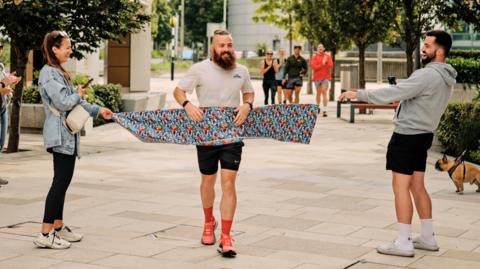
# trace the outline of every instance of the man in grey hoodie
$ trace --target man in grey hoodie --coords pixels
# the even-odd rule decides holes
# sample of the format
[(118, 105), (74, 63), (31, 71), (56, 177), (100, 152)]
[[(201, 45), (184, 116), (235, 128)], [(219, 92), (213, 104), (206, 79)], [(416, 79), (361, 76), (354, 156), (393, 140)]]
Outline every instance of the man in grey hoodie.
[[(457, 73), (450, 65), (445, 63), (452, 44), (451, 36), (443, 30), (435, 30), (427, 33), (422, 50), (422, 61), (424, 68), (417, 70), (407, 79), (397, 85), (382, 89), (370, 90), (347, 91), (340, 96), (339, 100), (354, 99), (371, 103), (386, 104), (396, 101), (401, 101), (393, 121), (395, 126), (394, 131), (388, 146), (386, 169), (392, 171), (392, 182), (395, 199), (395, 206), (399, 230), (398, 238), (392, 243), (377, 248), (378, 252), (384, 254), (410, 257), (414, 257), (414, 248), (438, 252), (439, 248), (434, 236), (432, 220), (432, 207), (431, 200), (424, 186), (424, 177), (426, 166), (427, 152), (432, 143), (433, 135), (446, 108), (454, 86)], [(413, 206), (410, 193), (412, 194), (421, 223), (421, 233), (419, 237), (411, 240), (411, 225), (413, 213)]]

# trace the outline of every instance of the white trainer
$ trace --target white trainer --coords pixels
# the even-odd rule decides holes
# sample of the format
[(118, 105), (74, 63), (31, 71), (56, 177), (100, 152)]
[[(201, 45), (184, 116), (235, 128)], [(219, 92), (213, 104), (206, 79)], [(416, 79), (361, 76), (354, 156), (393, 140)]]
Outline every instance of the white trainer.
[(413, 245), (411, 249), (402, 249), (397, 245), (395, 241), (389, 244), (377, 247), (377, 252), (381, 254), (392, 255), (396, 256), (409, 257), (414, 257), (414, 250)]
[(56, 232), (56, 233), (60, 238), (69, 242), (78, 242), (82, 240), (83, 236), (79, 234), (73, 232), (69, 227), (64, 225), (60, 231)]
[(41, 233), (34, 239), (33, 243), (38, 247), (42, 248), (59, 249), (66, 249), (70, 247), (71, 243), (62, 239), (57, 236), (55, 232), (53, 232), (46, 236), (45, 236)]
[(420, 236), (413, 239), (413, 244), (415, 249), (418, 249), (432, 251), (439, 251), (439, 247), (436, 241), (434, 244), (429, 243), (424, 240), (423, 240), (421, 236)]

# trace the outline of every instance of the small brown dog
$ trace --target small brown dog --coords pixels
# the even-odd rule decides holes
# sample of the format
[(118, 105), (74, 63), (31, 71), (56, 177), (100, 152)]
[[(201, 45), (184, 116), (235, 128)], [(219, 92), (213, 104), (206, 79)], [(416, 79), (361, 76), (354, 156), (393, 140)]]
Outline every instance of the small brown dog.
[(476, 192), (480, 192), (480, 170), (474, 166), (470, 164), (465, 164), (463, 158), (464, 152), (462, 155), (458, 157), (454, 160), (448, 160), (445, 154), (444, 154), (442, 159), (440, 159), (436, 162), (435, 167), (438, 171), (448, 171), (450, 177), (457, 188), (456, 192), (459, 194), (463, 194), (464, 186), (463, 186), (465, 182), (469, 182), (471, 185), (475, 183), (478, 187)]

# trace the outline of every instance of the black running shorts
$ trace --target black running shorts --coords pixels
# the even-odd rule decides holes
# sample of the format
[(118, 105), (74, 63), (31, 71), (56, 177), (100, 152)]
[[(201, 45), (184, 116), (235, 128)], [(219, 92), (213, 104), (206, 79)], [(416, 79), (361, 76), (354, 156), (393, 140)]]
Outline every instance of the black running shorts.
[(197, 146), (197, 153), (200, 172), (205, 175), (212, 175), (217, 173), (218, 169), (218, 161), (221, 165), (221, 169), (224, 169), (238, 171), (240, 165), (242, 152), (243, 142), (239, 142), (230, 144), (217, 146)]
[(387, 160), (386, 169), (395, 172), (403, 174), (412, 175), (415, 171), (424, 172), (426, 169), (427, 151), (432, 146), (433, 134), (429, 133), (418, 134), (412, 135), (408, 135), (393, 133), (390, 141), (388, 145), (388, 149), (386, 157)]

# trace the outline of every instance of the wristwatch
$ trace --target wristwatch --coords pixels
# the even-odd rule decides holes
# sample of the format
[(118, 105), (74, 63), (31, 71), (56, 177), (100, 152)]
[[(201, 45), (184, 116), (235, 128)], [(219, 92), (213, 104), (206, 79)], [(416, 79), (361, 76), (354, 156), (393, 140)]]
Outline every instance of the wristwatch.
[(182, 103), (182, 107), (186, 108), (184, 107), (189, 103), (191, 102), (187, 100)]

